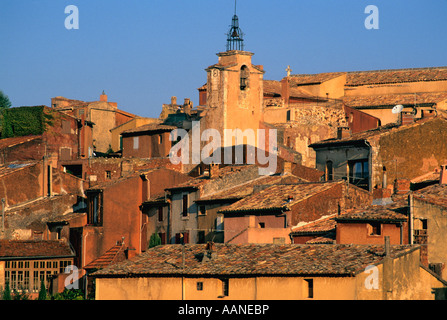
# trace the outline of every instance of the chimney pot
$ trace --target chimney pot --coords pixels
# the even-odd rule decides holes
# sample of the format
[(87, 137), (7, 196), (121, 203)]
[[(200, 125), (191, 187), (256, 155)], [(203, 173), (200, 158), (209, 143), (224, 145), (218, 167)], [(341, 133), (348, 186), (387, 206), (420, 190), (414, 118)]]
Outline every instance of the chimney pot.
[(389, 236), (385, 236), (384, 238), (385, 242), (385, 256), (388, 257), (390, 256), (390, 238)]
[(447, 165), (441, 165), (440, 176), (440, 182), (438, 182), (442, 185), (443, 184), (447, 184)]

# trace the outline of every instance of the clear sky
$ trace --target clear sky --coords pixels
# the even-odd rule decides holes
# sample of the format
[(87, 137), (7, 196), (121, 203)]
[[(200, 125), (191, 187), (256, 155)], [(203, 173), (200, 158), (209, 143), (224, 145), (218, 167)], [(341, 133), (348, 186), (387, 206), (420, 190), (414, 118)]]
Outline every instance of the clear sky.
[[(50, 98), (57, 96), (87, 101), (97, 100), (104, 89), (110, 101), (117, 102), (120, 109), (145, 117), (158, 117), (163, 103), (168, 103), (174, 94), (180, 102), (189, 97), (196, 107), (198, 103), (198, 88), (206, 82), (205, 68), (217, 62), (216, 53), (225, 51), (226, 35), (234, 10), (234, 0), (0, 0), (0, 89), (9, 96), (13, 106), (50, 105)], [(290, 65), (294, 73), (310, 73), (441, 66), (447, 65), (447, 0), (237, 0), (237, 12), (241, 28), (245, 35), (245, 49), (254, 53), (253, 63), (264, 65), (265, 79), (279, 80), (286, 75), (285, 68)], [(79, 29), (65, 29), (65, 19), (70, 16), (64, 12), (67, 5), (76, 5), (79, 11)], [(364, 13), (367, 5), (375, 5), (379, 11), (379, 29), (367, 29), (364, 24), (370, 13)]]

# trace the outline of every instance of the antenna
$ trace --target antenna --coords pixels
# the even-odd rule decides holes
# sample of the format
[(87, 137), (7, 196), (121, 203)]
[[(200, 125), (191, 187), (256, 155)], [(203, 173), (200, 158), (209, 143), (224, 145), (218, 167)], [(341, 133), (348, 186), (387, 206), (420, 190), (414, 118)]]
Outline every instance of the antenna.
[(392, 108), (392, 113), (395, 114), (400, 114), (402, 111), (404, 107), (402, 106), (404, 105), (397, 105)]
[(235, 6), (234, 11), (234, 15), (236, 15), (237, 1), (238, 0), (235, 0)]

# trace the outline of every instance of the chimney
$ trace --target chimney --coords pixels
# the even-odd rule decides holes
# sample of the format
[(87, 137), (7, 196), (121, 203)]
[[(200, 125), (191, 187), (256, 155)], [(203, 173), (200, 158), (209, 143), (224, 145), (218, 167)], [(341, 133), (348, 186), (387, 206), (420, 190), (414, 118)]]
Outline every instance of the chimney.
[(447, 165), (441, 165), (440, 180), (440, 182), (438, 183), (442, 184), (440, 185), (447, 184)]
[(100, 96), (100, 101), (107, 102), (108, 100), (108, 98), (104, 91), (104, 89), (102, 93)]
[(284, 175), (288, 174), (292, 174), (292, 162), (288, 161), (284, 161), (283, 168), (283, 173)]
[(136, 256), (136, 250), (135, 248), (131, 248), (127, 247), (125, 250), (126, 259), (131, 259)]
[(406, 194), (406, 193), (410, 192), (410, 187), (411, 181), (407, 179), (396, 179), (394, 185), (394, 193), (397, 194)]
[(350, 128), (348, 127), (338, 127), (337, 130), (337, 139), (341, 139), (350, 137), (351, 135)]
[(209, 165), (209, 178), (211, 179), (217, 177), (219, 172), (219, 164), (215, 164), (213, 163)]

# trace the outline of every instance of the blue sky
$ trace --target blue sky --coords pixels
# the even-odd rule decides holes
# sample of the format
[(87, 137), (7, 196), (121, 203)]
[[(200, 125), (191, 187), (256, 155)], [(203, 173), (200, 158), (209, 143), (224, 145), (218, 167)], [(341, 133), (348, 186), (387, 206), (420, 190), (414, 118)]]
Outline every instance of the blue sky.
[[(234, 0), (0, 0), (0, 89), (9, 96), (13, 106), (50, 105), (51, 97), (60, 96), (87, 101), (98, 100), (103, 89), (109, 95), (109, 101), (117, 102), (120, 109), (145, 117), (158, 117), (163, 103), (168, 103), (174, 94), (180, 102), (189, 97), (196, 106), (198, 102), (197, 88), (206, 82), (205, 68), (217, 62), (216, 53), (225, 51), (226, 35), (234, 10)], [(258, 0), (238, 0), (237, 9), (241, 28), (245, 35), (245, 49), (254, 53), (253, 63), (264, 65), (265, 79), (279, 80), (286, 75), (285, 68), (290, 65), (294, 73), (309, 73), (442, 66), (447, 65), (447, 22), (445, 18), (447, 11), (447, 1), (443, 0)], [(79, 10), (79, 30), (67, 30), (64, 25), (67, 15), (64, 11), (67, 5), (76, 5)], [(363, 23), (369, 15), (364, 12), (367, 5), (375, 5), (379, 10), (379, 30), (367, 30)]]

